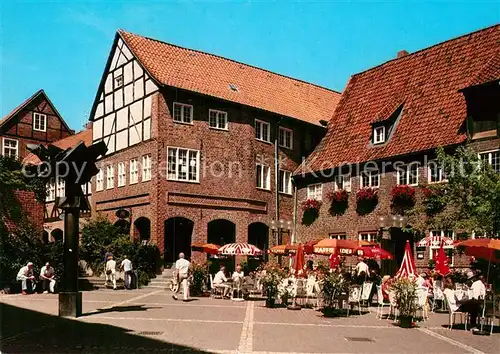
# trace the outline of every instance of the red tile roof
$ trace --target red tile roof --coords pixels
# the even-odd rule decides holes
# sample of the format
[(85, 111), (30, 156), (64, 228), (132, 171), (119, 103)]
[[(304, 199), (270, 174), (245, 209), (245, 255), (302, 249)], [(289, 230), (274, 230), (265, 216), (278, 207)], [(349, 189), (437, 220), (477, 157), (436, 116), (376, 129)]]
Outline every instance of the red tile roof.
[[(207, 53), (180, 47), (120, 30), (118, 33), (145, 68), (160, 84), (176, 87), (261, 109), (314, 124), (319, 125), (320, 120), (327, 120), (331, 117), (340, 97), (339, 93), (322, 87), (238, 62)], [(234, 85), (238, 91), (231, 90), (230, 85)]]
[[(80, 142), (84, 142), (85, 146), (90, 146), (92, 143), (92, 129), (87, 129), (79, 132), (75, 134), (59, 140), (52, 143), (51, 144), (56, 146), (62, 149), (70, 148), (76, 146)], [(35, 165), (41, 163), (38, 157), (32, 153), (30, 153), (24, 158), (23, 163), (26, 164), (33, 164)]]
[[(459, 90), (472, 84), (500, 79), (500, 71), (497, 65), (500, 42), (500, 25), (496, 25), (431, 47), (385, 63), (369, 70), (352, 76), (329, 123), (327, 134), (315, 150), (295, 173), (305, 171), (318, 171), (336, 167), (344, 163), (348, 164), (388, 158), (421, 151), (432, 150), (438, 147), (462, 143), (466, 138), (462, 127), (466, 119), (466, 106), (464, 97)], [(403, 103), (403, 113), (390, 140), (381, 146), (370, 146), (373, 122), (383, 120), (382, 113), (388, 117), (399, 103)]]

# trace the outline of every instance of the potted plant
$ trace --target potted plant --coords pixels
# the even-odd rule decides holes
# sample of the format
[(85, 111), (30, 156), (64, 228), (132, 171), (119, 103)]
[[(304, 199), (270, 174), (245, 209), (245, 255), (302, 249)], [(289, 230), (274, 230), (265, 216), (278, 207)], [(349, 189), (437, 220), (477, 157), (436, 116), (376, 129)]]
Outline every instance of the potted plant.
[(334, 215), (340, 215), (344, 213), (348, 206), (348, 201), (349, 195), (347, 191), (345, 190), (337, 190), (339, 191), (330, 192), (327, 196), (330, 201), (331, 201), (330, 212)]
[(269, 262), (264, 265), (262, 274), (261, 283), (263, 287), (263, 291), (266, 297), (266, 307), (273, 308), (275, 304), (276, 300), (279, 295), (279, 287), (285, 275), (284, 272), (278, 264), (271, 262)]
[(191, 262), (191, 269), (192, 279), (190, 283), (190, 294), (193, 296), (201, 296), (204, 291), (205, 281), (208, 275), (208, 266), (207, 262), (203, 263)]
[(395, 297), (396, 307), (399, 312), (399, 321), (400, 327), (405, 328), (411, 328), (413, 323), (413, 317), (417, 309), (417, 304), (416, 299), (417, 293), (417, 289), (415, 281), (407, 278), (397, 278), (393, 283), (391, 287), (395, 293)]
[(313, 223), (319, 215), (319, 211), (321, 207), (322, 203), (321, 201), (314, 199), (308, 199), (304, 201), (303, 201), (301, 206), (302, 206), (303, 213), (302, 222), (305, 225), (309, 225)]
[(393, 207), (398, 207), (402, 208), (411, 207), (415, 204), (415, 190), (412, 186), (406, 185), (397, 185), (392, 188), (391, 192), (392, 202)]
[(356, 199), (357, 205), (356, 209), (359, 214), (364, 215), (370, 213), (374, 209), (378, 202), (378, 198), (377, 189), (366, 187), (368, 188), (363, 188), (359, 190), (356, 194)]
[(338, 298), (343, 292), (347, 292), (348, 284), (345, 280), (340, 274), (336, 273), (327, 273), (323, 279), (323, 285), (321, 290), (323, 299), (323, 315), (326, 317), (334, 317), (337, 312), (336, 305)]

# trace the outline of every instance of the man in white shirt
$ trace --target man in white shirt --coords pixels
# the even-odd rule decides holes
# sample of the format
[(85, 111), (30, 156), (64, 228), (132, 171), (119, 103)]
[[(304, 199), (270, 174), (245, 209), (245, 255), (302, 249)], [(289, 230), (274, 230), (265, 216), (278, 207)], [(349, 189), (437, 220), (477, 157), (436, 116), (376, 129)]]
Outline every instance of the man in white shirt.
[(240, 265), (238, 265), (233, 273), (232, 277), (233, 281), (238, 282), (238, 281), (242, 281), (244, 277), (244, 272), (242, 270)]
[(475, 299), (484, 299), (484, 298), (486, 294), (485, 279), (483, 275), (480, 275), (478, 279), (479, 280), (474, 281), (471, 286), (470, 288), (472, 291), (472, 297)]
[(189, 290), (188, 279), (191, 265), (189, 261), (185, 259), (184, 253), (180, 253), (178, 259), (175, 264), (175, 271), (174, 275), (179, 285), (176, 290), (176, 291), (172, 296), (174, 300), (178, 300), (177, 294), (180, 290), (182, 284), (183, 292), (183, 300), (184, 302), (188, 301), (189, 294)]
[(132, 263), (128, 258), (126, 255), (121, 263), (121, 268), (123, 269), (124, 273), (124, 285), (125, 289), (130, 290), (131, 290), (131, 284), (132, 274), (133, 270)]
[(114, 260), (112, 255), (109, 255), (108, 258), (105, 269), (106, 275), (106, 283), (110, 282), (110, 280), (113, 284), (113, 288), (115, 291), (117, 287), (116, 284), (116, 261)]
[(216, 287), (223, 288), (223, 297), (227, 298), (231, 287), (227, 284), (226, 285), (227, 279), (225, 275), (225, 266), (221, 266), (219, 271), (214, 277), (213, 281), (213, 285)]
[(363, 273), (365, 274), (365, 278), (369, 273), (369, 269), (368, 265), (364, 262), (364, 258), (363, 257), (359, 257), (358, 259), (359, 261), (355, 268), (358, 277)]
[(28, 261), (27, 265), (22, 267), (19, 271), (16, 277), (16, 281), (21, 281), (22, 293), (23, 295), (27, 295), (29, 292), (33, 292), (35, 290), (36, 286), (36, 281), (33, 272), (33, 263)]
[(43, 292), (45, 294), (49, 292), (54, 293), (54, 289), (55, 287), (56, 281), (54, 277), (54, 271), (53, 267), (51, 267), (49, 262), (46, 262), (45, 266), (42, 267), (40, 273), (40, 279), (42, 280), (42, 284)]

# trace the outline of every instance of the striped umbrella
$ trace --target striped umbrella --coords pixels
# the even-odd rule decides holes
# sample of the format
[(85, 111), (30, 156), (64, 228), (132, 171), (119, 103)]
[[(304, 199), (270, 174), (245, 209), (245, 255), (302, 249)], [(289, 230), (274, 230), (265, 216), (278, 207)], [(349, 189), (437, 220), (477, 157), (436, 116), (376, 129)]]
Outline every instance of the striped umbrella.
[(225, 255), (243, 255), (252, 256), (261, 255), (262, 251), (255, 246), (247, 243), (238, 242), (234, 243), (227, 244), (219, 248), (219, 253)]
[(404, 256), (399, 271), (396, 273), (395, 278), (404, 277), (402, 278), (407, 278), (411, 275), (416, 276), (417, 272), (416, 273), (416, 268), (409, 242), (408, 239), (406, 242)]

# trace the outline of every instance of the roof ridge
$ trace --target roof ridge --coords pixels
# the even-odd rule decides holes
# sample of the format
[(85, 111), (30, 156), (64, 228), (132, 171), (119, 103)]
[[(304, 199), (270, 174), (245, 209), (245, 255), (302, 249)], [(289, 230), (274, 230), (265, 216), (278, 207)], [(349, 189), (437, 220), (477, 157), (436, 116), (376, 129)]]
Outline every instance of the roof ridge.
[(471, 32), (454, 37), (432, 45), (407, 54), (399, 58), (397, 57), (386, 61), (370, 68), (359, 72), (352, 75), (354, 77), (384, 66), (385, 65), (399, 60), (403, 60), (415, 55), (420, 54), (420, 53), (441, 45), (470, 36), (477, 34), (484, 31), (490, 30), (496, 27), (500, 28), (500, 24), (495, 24), (490, 26)]
[(161, 40), (149, 37), (119, 29), (117, 32), (121, 34), (124, 33), (150, 40), (171, 46), (181, 49), (187, 50), (210, 56), (229, 61), (252, 68), (256, 69), (292, 80), (316, 87), (339, 94), (339, 96), (342, 92), (317, 84), (313, 83), (300, 79), (295, 78), (287, 75), (278, 73), (273, 71), (249, 64), (233, 59), (232, 59), (215, 54), (202, 51), (197, 49), (189, 48), (174, 44)]

